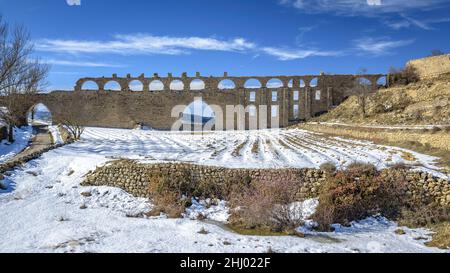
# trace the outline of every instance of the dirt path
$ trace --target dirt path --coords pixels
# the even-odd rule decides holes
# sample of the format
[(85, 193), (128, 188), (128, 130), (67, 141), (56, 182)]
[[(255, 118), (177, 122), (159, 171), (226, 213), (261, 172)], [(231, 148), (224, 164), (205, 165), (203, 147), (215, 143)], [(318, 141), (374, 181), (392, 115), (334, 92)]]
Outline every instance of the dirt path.
[(42, 150), (51, 146), (52, 146), (53, 142), (52, 138), (47, 126), (45, 125), (37, 125), (33, 126), (33, 137), (31, 141), (29, 146), (24, 150), (19, 153), (9, 160), (10, 161), (14, 161), (19, 160), (31, 154), (42, 151)]

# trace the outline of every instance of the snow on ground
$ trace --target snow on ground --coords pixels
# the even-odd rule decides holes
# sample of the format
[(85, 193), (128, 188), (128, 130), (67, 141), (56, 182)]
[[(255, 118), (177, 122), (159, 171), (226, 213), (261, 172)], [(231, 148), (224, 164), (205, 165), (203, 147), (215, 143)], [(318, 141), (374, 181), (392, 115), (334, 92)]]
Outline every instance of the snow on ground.
[(185, 217), (193, 220), (198, 219), (200, 215), (208, 219), (219, 222), (223, 223), (227, 223), (228, 219), (230, 215), (225, 201), (221, 200), (215, 203), (209, 199), (205, 200), (197, 200), (194, 198), (192, 198), (192, 205), (186, 209)]
[(48, 126), (49, 131), (52, 137), (53, 143), (54, 144), (62, 144), (65, 142), (62, 139), (62, 137), (59, 129), (58, 126), (51, 125), (53, 126)]
[[(315, 233), (308, 230), (306, 238), (287, 236), (264, 237), (237, 235), (219, 223), (227, 220), (228, 211), (223, 201), (207, 209), (204, 202), (195, 202), (186, 213), (188, 217), (181, 219), (167, 219), (163, 217), (139, 218), (153, 206), (145, 198), (136, 198), (117, 188), (105, 187), (80, 187), (83, 176), (90, 170), (108, 161), (109, 156), (126, 156), (140, 158), (148, 157), (160, 160), (179, 160), (227, 166), (257, 166), (261, 164), (266, 167), (301, 166), (316, 166), (322, 161), (334, 159), (337, 164), (343, 160), (357, 159), (379, 160), (390, 155), (398, 161), (402, 150), (394, 148), (379, 150), (372, 144), (363, 145), (355, 142), (329, 138), (299, 130), (254, 132), (250, 133), (243, 132), (208, 134), (203, 136), (164, 132), (88, 128), (82, 141), (53, 150), (8, 174), (8, 189), (0, 192), (0, 252), (265, 252), (269, 250), (280, 252), (439, 252), (443, 250), (425, 247), (424, 242), (430, 238), (429, 231), (405, 229), (406, 235), (395, 235), (396, 225), (382, 218), (371, 218), (355, 223), (350, 227), (338, 227), (335, 233)], [(205, 213), (209, 218), (220, 222), (191, 220), (196, 213)], [(232, 154), (234, 147), (246, 141), (241, 155), (235, 158)], [(301, 205), (305, 212), (311, 212), (316, 204), (313, 200)], [(253, 143), (258, 140), (260, 144), (258, 154), (251, 153)], [(432, 164), (432, 158), (421, 156), (424, 164)], [(286, 146), (279, 143), (280, 139), (287, 142)], [(197, 233), (203, 229), (207, 230), (207, 234)]]
[(15, 156), (18, 153), (27, 147), (28, 143), (32, 136), (32, 127), (30, 126), (25, 126), (23, 127), (14, 129), (15, 142), (11, 144), (6, 140), (1, 141), (0, 144), (0, 163), (3, 163), (8, 160)]
[[(149, 161), (179, 161), (218, 166), (244, 168), (282, 168), (287, 167), (310, 168), (318, 168), (321, 164), (329, 162), (333, 163), (339, 167), (344, 167), (354, 162), (367, 162), (382, 168), (398, 163), (404, 163), (416, 166), (429, 171), (438, 170), (433, 164), (436, 158), (400, 148), (377, 145), (371, 142), (352, 140), (296, 129), (287, 130), (237, 131), (215, 132), (206, 132), (202, 134), (194, 134), (183, 132), (169, 132), (138, 130), (87, 128), (81, 142), (71, 147), (80, 151), (91, 152), (106, 156), (116, 156), (145, 159)], [(409, 152), (417, 160), (409, 161), (404, 159)]]

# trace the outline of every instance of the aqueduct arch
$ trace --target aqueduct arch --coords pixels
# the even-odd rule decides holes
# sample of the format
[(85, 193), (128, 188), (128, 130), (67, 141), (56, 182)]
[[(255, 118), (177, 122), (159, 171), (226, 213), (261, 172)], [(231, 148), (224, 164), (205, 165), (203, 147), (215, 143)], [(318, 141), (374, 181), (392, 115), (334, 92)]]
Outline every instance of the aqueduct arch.
[[(111, 77), (89, 78), (82, 78), (77, 81), (73, 92), (55, 91), (45, 94), (39, 94), (28, 96), (15, 95), (24, 100), (19, 113), (23, 113), (23, 120), (25, 125), (27, 112), (34, 104), (43, 103), (51, 111), (54, 124), (62, 123), (66, 120), (71, 119), (82, 125), (91, 126), (121, 128), (133, 128), (138, 124), (144, 124), (156, 129), (169, 129), (178, 118), (170, 116), (172, 108), (178, 105), (188, 105), (196, 98), (200, 97), (209, 105), (216, 105), (224, 109), (229, 105), (240, 105), (244, 107), (255, 106), (258, 112), (259, 106), (273, 107), (277, 109), (280, 121), (280, 126), (284, 127), (312, 117), (324, 112), (341, 103), (345, 98), (355, 92), (353, 87), (357, 78), (366, 78), (370, 83), (370, 91), (376, 93), (378, 80), (387, 75), (380, 74), (358, 75), (324, 75), (278, 76), (254, 76), (238, 77), (230, 76), (226, 73), (219, 77), (204, 77), (198, 73), (193, 77), (188, 77), (185, 72), (179, 77), (174, 77), (170, 72), (165, 78), (155, 74), (151, 77), (147, 77), (143, 74), (137, 77), (130, 76), (119, 77), (115, 74)], [(120, 91), (110, 92), (105, 90), (105, 85), (111, 81), (119, 83)], [(95, 92), (83, 90), (83, 85), (88, 82), (95, 82), (99, 88)], [(191, 90), (191, 83), (198, 80), (204, 82), (204, 89), (198, 90)], [(132, 83), (136, 81), (142, 83), (142, 92), (133, 92), (130, 87)], [(246, 88), (245, 83), (253, 78), (261, 84), (255, 88)], [(171, 85), (176, 79), (182, 86), (176, 90), (171, 90)], [(280, 82), (277, 86), (270, 84), (274, 78)], [(311, 86), (311, 81), (317, 77), (317, 86)], [(4, 102), (5, 98), (0, 98), (0, 107)]]

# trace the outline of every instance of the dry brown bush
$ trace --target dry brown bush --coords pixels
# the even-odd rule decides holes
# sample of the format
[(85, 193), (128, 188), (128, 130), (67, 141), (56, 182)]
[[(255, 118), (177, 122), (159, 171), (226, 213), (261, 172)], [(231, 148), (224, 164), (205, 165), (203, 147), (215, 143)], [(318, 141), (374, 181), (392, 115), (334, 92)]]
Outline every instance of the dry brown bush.
[(211, 180), (195, 178), (191, 170), (185, 169), (170, 173), (171, 172), (158, 173), (153, 173), (149, 180), (149, 191), (154, 204), (154, 208), (149, 214), (155, 216), (164, 213), (173, 218), (180, 217), (186, 207), (190, 205), (191, 197), (221, 199), (228, 200), (231, 192), (241, 192), (249, 186), (251, 180), (250, 177), (243, 175), (228, 176), (219, 183)]
[(294, 229), (302, 224), (302, 217), (300, 209), (295, 207), (291, 207), (292, 203), (299, 201), (296, 194), (299, 190), (301, 181), (275, 180), (270, 181), (254, 181), (247, 187), (233, 192), (230, 196), (230, 204), (232, 211), (230, 220), (231, 224), (237, 226), (249, 229), (266, 229), (274, 231), (288, 231)]
[(401, 85), (409, 85), (407, 84), (418, 82), (420, 79), (417, 72), (416, 68), (412, 66), (408, 65), (402, 69), (399, 69), (391, 68), (389, 73), (393, 81), (392, 83), (394, 84)]
[(328, 175), (333, 175), (335, 174), (337, 170), (336, 166), (332, 163), (328, 163), (330, 162), (322, 164), (321, 164), (319, 168), (321, 168), (319, 169), (323, 171)]
[(404, 208), (402, 212), (402, 216), (399, 222), (402, 225), (413, 227), (423, 227), (450, 221), (450, 206), (442, 206), (432, 203), (426, 206), (411, 206), (408, 208)]
[(380, 213), (385, 216), (391, 218), (398, 217), (405, 198), (407, 180), (405, 175), (401, 171), (395, 174), (377, 172), (374, 166), (366, 164), (352, 164), (347, 170), (338, 172), (335, 176), (328, 179), (319, 196), (319, 205), (313, 218), (319, 225), (319, 230), (329, 231), (331, 228), (331, 224), (337, 223), (346, 225), (355, 220), (359, 220)]

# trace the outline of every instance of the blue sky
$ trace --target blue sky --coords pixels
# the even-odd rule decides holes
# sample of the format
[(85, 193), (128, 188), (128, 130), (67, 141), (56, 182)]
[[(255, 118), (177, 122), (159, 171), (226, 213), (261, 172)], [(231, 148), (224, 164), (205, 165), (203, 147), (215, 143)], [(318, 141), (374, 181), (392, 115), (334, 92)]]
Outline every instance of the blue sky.
[(28, 28), (36, 45), (36, 56), (52, 65), (48, 89), (71, 89), (78, 78), (86, 76), (109, 76), (114, 73), (123, 76), (129, 73), (136, 75), (143, 73), (149, 76), (154, 73), (179, 75), (184, 71), (193, 76), (197, 70), (203, 75), (221, 75), (226, 70), (231, 75), (295, 75), (327, 73), (355, 73), (361, 68), (366, 68), (371, 73), (384, 73), (392, 66), (401, 67), (407, 60), (426, 56), (433, 48), (450, 53), (450, 0), (213, 0), (166, 0), (162, 1), (134, 0), (0, 0), (0, 12), (8, 22), (22, 24)]

